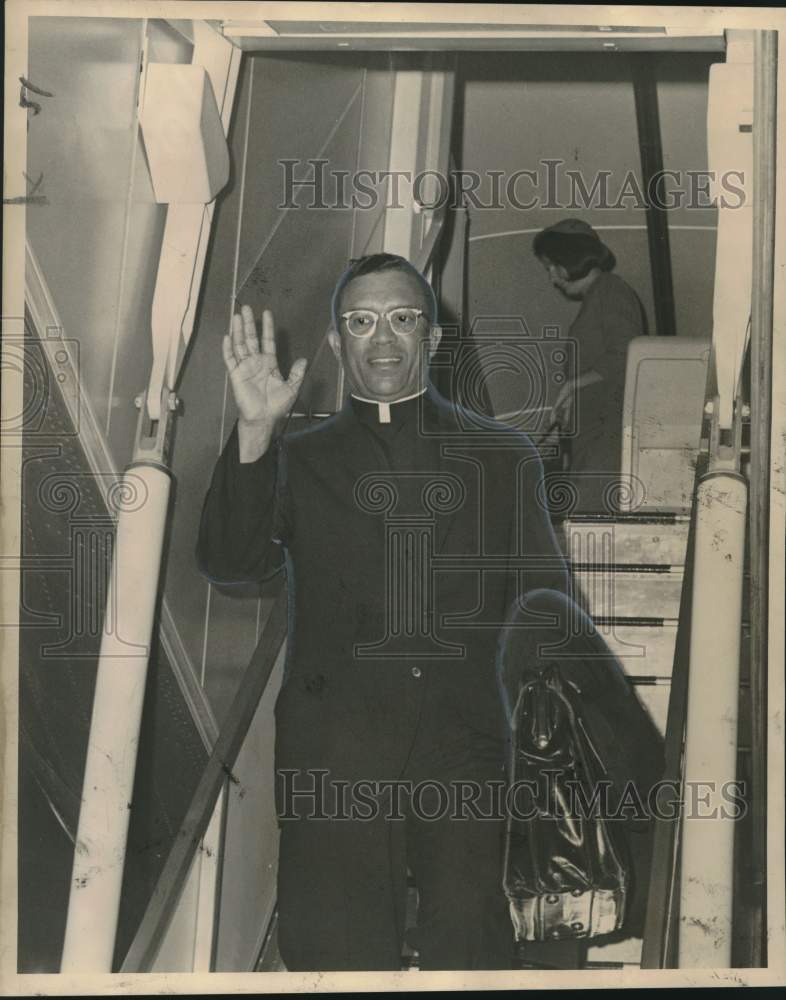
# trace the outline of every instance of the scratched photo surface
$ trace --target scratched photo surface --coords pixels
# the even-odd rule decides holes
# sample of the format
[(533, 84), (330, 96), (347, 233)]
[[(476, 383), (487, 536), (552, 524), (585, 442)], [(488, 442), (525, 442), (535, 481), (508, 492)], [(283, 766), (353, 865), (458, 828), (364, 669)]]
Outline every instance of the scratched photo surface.
[(2, 439), (3, 883), (0, 913), (4, 994), (283, 992), (655, 985), (774, 985), (784, 980), (783, 765), (784, 340), (783, 211), (786, 21), (777, 9), (445, 4), (15, 3), (7, 5)]

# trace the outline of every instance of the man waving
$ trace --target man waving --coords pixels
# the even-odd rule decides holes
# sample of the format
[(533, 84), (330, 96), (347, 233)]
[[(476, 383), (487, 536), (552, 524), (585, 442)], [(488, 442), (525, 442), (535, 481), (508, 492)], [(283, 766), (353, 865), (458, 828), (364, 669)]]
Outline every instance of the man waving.
[(276, 708), (277, 803), (281, 832), (278, 896), (280, 953), (289, 970), (387, 970), (400, 968), (409, 867), (417, 885), (419, 902), (416, 938), (420, 969), (511, 968), (513, 935), (501, 884), (502, 814), (493, 805), (504, 780), (507, 726), (495, 675), (495, 647), (512, 601), (537, 587), (567, 592), (567, 574), (539, 490), (543, 465), (527, 437), (445, 401), (427, 380), (428, 361), (440, 341), (434, 296), (426, 279), (403, 258), (379, 253), (350, 263), (333, 296), (332, 346), (352, 391), (340, 412), (303, 432), (285, 434), (282, 427), (306, 371), (302, 358), (283, 379), (276, 362), (273, 317), (264, 313), (260, 346), (251, 309), (244, 306), (222, 348), (239, 416), (215, 469), (203, 512), (198, 547), (199, 566), (214, 582), (258, 581), (286, 564), (291, 609), (286, 671)]

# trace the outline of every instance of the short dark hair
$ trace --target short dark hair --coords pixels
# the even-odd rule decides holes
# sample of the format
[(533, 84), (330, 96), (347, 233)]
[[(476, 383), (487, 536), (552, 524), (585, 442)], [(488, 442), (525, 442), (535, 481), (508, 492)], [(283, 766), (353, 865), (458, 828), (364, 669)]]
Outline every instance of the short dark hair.
[(432, 286), (422, 273), (404, 257), (388, 253), (376, 253), (351, 260), (336, 284), (331, 303), (332, 319), (337, 332), (339, 328), (339, 312), (341, 296), (346, 286), (357, 277), (384, 271), (399, 271), (413, 276), (419, 283), (430, 305), (431, 313), (429, 320), (432, 324), (436, 322), (438, 309), (436, 297)]
[(538, 257), (544, 257), (552, 262), (565, 268), (569, 280), (574, 281), (586, 277), (595, 266), (604, 271), (611, 271), (616, 265), (616, 259), (612, 251), (600, 240), (592, 236), (579, 233), (575, 234), (561, 233), (546, 230), (538, 233), (533, 242), (533, 252)]

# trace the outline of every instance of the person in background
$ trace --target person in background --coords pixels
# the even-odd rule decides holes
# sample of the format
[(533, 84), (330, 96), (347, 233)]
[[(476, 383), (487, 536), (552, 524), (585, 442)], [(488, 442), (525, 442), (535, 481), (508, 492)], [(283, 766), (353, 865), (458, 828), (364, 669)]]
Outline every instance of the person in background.
[(614, 513), (619, 492), (625, 374), (628, 345), (633, 338), (647, 334), (643, 309), (635, 291), (614, 272), (616, 258), (590, 225), (578, 219), (565, 219), (539, 232), (534, 240), (533, 251), (546, 270), (552, 285), (567, 298), (582, 303), (569, 331), (569, 338), (577, 342), (576, 375), (567, 379), (558, 396), (553, 410), (554, 422), (563, 432), (574, 426), (576, 434), (571, 441), (570, 479), (577, 493), (576, 511)]

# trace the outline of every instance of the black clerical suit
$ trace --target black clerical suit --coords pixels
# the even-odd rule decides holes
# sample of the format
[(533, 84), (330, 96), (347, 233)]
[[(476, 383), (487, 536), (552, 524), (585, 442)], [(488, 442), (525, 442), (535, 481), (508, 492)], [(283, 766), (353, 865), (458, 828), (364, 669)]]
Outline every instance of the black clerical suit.
[[(285, 435), (258, 461), (240, 465), (235, 427), (217, 464), (203, 510), (198, 547), (199, 567), (214, 582), (261, 580), (286, 558), (290, 605), (290, 629), (285, 676), (276, 707), (277, 802), (281, 831), (279, 870), (279, 949), (288, 969), (398, 969), (403, 933), (407, 864), (413, 872), (421, 898), (416, 939), (421, 969), (509, 967), (512, 931), (501, 886), (501, 822), (473, 819), (425, 821), (405, 805), (406, 820), (388, 819), (382, 810), (369, 819), (340, 819), (336, 782), (423, 780), (493, 782), (504, 777), (507, 729), (495, 672), (496, 643), (515, 595), (540, 587), (567, 591), (567, 575), (539, 489), (543, 466), (527, 437), (451, 405), (430, 386), (423, 394), (385, 408), (351, 397), (338, 414), (304, 431)], [(315, 801), (290, 792), (322, 787), (315, 771), (327, 772), (328, 789), (318, 806), (329, 819), (303, 818)], [(439, 794), (429, 788), (422, 809), (439, 811)]]

